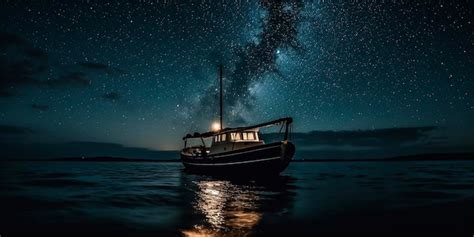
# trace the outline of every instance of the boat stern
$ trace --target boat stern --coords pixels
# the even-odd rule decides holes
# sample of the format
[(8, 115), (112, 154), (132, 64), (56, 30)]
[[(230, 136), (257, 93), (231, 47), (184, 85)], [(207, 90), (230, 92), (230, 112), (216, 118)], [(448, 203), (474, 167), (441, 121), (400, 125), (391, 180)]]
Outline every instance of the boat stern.
[(295, 145), (291, 142), (287, 140), (281, 142), (280, 149), (281, 153), (280, 157), (283, 164), (282, 170), (283, 170), (288, 166), (290, 162), (293, 158), (295, 153)]

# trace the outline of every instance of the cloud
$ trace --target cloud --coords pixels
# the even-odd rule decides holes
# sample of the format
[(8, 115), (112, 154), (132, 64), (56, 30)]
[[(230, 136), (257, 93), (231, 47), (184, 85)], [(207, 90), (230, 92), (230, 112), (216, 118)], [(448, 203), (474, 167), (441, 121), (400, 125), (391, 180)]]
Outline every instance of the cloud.
[(16, 86), (33, 85), (40, 85), (42, 81), (35, 79), (41, 74), (46, 71), (49, 67), (47, 59), (48, 58), (46, 53), (40, 49), (30, 46), (26, 40), (17, 35), (9, 33), (0, 33), (0, 48), (5, 48), (7, 53), (0, 55), (0, 97), (11, 97), (17, 95), (12, 91)]
[(28, 48), (25, 50), (25, 54), (32, 58), (34, 58), (42, 60), (47, 60), (48, 58), (48, 56), (46, 52), (40, 49), (34, 48)]
[(30, 134), (34, 133), (34, 130), (30, 129), (30, 128), (18, 126), (12, 125), (0, 125), (0, 135), (19, 135)]
[(107, 65), (100, 63), (83, 62), (78, 63), (78, 65), (82, 67), (87, 69), (98, 70), (107, 70), (109, 68), (108, 65)]
[[(15, 34), (0, 32), (0, 48), (8, 49), (9, 53), (0, 55), (0, 97), (3, 98), (13, 97), (18, 95), (16, 91), (19, 87), (28, 86), (45, 87), (55, 89), (73, 87), (86, 87), (91, 85), (91, 81), (88, 76), (88, 74), (102, 72), (109, 74), (116, 73), (124, 74), (123, 70), (112, 68), (105, 64), (94, 62), (81, 62), (76, 65), (50, 68), (48, 61), (48, 54), (44, 51), (38, 48), (33, 47), (23, 38)], [(46, 80), (44, 74), (50, 69), (63, 69), (50, 79)]]
[(25, 45), (26, 43), (26, 41), (21, 37), (15, 34), (13, 34), (5, 32), (0, 32), (0, 48), (6, 47), (14, 45), (18, 46), (21, 45)]
[(91, 85), (91, 80), (88, 79), (85, 73), (81, 72), (70, 72), (55, 79), (47, 80), (43, 81), (43, 83), (51, 87), (55, 87), (74, 86), (82, 86), (82, 87)]
[(80, 68), (87, 70), (95, 71), (100, 72), (104, 72), (108, 74), (118, 74), (123, 75), (121, 74), (126, 74), (125, 70), (120, 69), (118, 68), (110, 67), (109, 65), (101, 63), (93, 62), (80, 62), (76, 64), (81, 67)]
[(31, 108), (35, 110), (44, 111), (42, 112), (49, 110), (50, 107), (47, 105), (35, 104), (31, 104)]
[[(342, 146), (351, 147), (379, 148), (390, 147), (394, 147), (419, 143), (424, 143), (435, 142), (439, 143), (444, 141), (443, 137), (435, 136), (434, 132), (439, 128), (435, 126), (422, 126), (418, 127), (386, 128), (381, 129), (361, 130), (333, 131), (313, 131), (306, 133), (292, 133), (292, 139), (299, 147), (320, 147), (325, 146), (344, 147)], [(278, 133), (270, 133), (261, 135), (268, 140), (274, 140), (278, 137)]]
[(108, 92), (110, 93), (106, 93), (101, 96), (101, 97), (105, 99), (114, 101), (118, 100), (122, 97), (119, 93), (115, 92)]
[[(241, 110), (248, 110), (253, 108), (251, 103), (256, 99), (249, 90), (253, 83), (260, 81), (266, 73), (279, 73), (276, 63), (276, 53), (279, 48), (285, 48), (297, 50), (302, 49), (297, 39), (297, 29), (300, 19), (300, 14), (303, 8), (303, 2), (300, 0), (285, 0), (283, 1), (260, 1), (261, 5), (267, 12), (266, 16), (263, 22), (263, 29), (256, 42), (250, 42), (237, 52), (237, 62), (234, 69), (227, 78), (231, 80), (225, 87), (226, 94), (225, 101), (226, 111)], [(197, 111), (198, 116), (205, 116), (214, 111), (216, 107), (216, 87), (209, 88), (201, 98)], [(240, 117), (241, 112), (235, 112), (227, 115), (226, 117), (234, 121), (243, 121), (244, 119)]]
[(66, 87), (83, 87), (88, 86), (92, 83), (83, 72), (70, 72), (55, 79), (43, 80), (36, 78), (42, 73), (47, 70), (47, 66), (29, 61), (15, 62), (7, 62), (4, 60), (0, 59), (0, 97), (11, 97), (17, 95), (17, 94), (11, 90), (20, 86), (31, 86), (55, 88)]
[(7, 48), (14, 49), (18, 51), (18, 54), (25, 54), (22, 56), (25, 56), (31, 58), (35, 58), (41, 60), (47, 60), (48, 56), (46, 52), (38, 48), (34, 47), (26, 40), (20, 36), (15, 34), (3, 32), (0, 32), (0, 48)]
[(35, 76), (45, 71), (47, 68), (44, 64), (27, 60), (25, 61), (13, 62), (0, 58), (0, 94), (11, 96), (16, 94), (8, 90), (18, 85), (22, 86), (27, 85), (40, 85), (42, 81), (35, 79)]
[(4, 97), (3, 98), (13, 97), (15, 95), (12, 93), (7, 91), (1, 90), (0, 91), (0, 98)]

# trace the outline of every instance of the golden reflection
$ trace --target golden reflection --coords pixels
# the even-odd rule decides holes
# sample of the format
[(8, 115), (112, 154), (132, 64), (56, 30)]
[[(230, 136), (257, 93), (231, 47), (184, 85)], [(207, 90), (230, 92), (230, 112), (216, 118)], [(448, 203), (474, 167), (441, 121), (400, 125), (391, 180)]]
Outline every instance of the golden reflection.
[(202, 214), (204, 218), (201, 223), (194, 225), (193, 229), (181, 231), (184, 236), (247, 236), (251, 234), (253, 229), (262, 218), (262, 213), (258, 212), (259, 197), (255, 190), (250, 187), (233, 184), (229, 181), (199, 181), (194, 183), (197, 185), (196, 199), (193, 208), (198, 214)]

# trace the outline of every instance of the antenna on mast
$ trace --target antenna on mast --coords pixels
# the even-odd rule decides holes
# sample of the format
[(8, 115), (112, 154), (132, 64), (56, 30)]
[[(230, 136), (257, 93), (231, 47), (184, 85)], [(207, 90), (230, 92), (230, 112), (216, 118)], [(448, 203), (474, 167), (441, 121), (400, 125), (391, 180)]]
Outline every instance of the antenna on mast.
[(223, 126), (223, 66), (221, 63), (219, 66), (219, 70), (220, 88), (220, 130), (222, 130)]

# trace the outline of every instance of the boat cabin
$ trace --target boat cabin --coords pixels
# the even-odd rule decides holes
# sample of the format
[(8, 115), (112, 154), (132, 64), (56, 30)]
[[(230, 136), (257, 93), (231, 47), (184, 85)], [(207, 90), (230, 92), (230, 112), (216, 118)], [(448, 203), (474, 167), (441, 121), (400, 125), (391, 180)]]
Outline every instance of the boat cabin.
[(258, 129), (248, 129), (248, 130), (225, 132), (214, 136), (213, 135), (212, 144), (210, 148), (210, 153), (217, 153), (235, 150), (253, 146), (260, 145), (264, 144), (264, 141), (259, 139)]
[[(212, 156), (224, 152), (239, 150), (262, 145), (266, 143), (260, 138), (259, 129), (265, 127), (277, 125), (281, 125), (280, 132), (285, 126), (285, 131), (283, 141), (287, 141), (290, 133), (289, 129), (292, 122), (292, 118), (288, 117), (248, 127), (226, 128), (219, 131), (214, 131), (203, 133), (188, 134), (183, 138), (184, 142), (184, 147), (181, 154), (190, 157), (199, 157)], [(202, 145), (192, 145), (188, 147), (187, 139), (197, 138), (201, 140)], [(207, 138), (212, 138), (211, 143), (208, 147), (204, 139)]]

